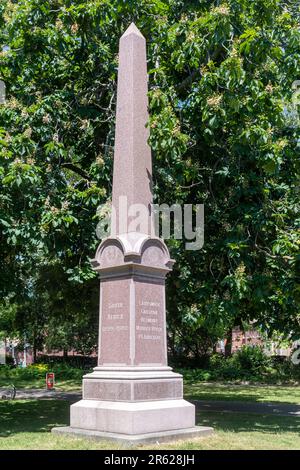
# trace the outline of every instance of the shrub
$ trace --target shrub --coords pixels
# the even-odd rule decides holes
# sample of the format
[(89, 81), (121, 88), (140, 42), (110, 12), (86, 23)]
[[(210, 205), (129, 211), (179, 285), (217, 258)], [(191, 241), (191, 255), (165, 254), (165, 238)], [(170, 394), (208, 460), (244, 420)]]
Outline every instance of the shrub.
[(10, 372), (12, 369), (12, 367), (6, 364), (1, 364), (0, 367), (0, 376), (5, 378), (10, 376)]
[(300, 381), (300, 365), (294, 365), (288, 358), (278, 360), (278, 357), (268, 357), (259, 346), (248, 346), (243, 347), (241, 350), (235, 353), (230, 357), (226, 358), (221, 354), (214, 354), (210, 357), (208, 365), (203, 369), (199, 367), (181, 369), (177, 370), (184, 375), (185, 382), (194, 383), (198, 381), (243, 381), (277, 383), (296, 381)]
[(25, 368), (19, 368), (21, 367), (13, 368), (6, 365), (0, 366), (0, 375), (2, 378), (14, 380), (15, 379), (27, 380), (29, 381), (33, 379), (44, 379), (47, 372), (54, 372), (56, 380), (81, 380), (82, 376), (89, 370), (82, 368), (76, 368), (72, 367), (65, 363), (59, 364), (45, 364), (39, 363), (30, 365)]
[(257, 346), (251, 346), (244, 346), (241, 350), (237, 351), (233, 357), (235, 362), (237, 366), (240, 366), (240, 370), (247, 371), (250, 373), (255, 375), (264, 373), (268, 367), (272, 366), (272, 361), (270, 357), (265, 354), (261, 347)]
[(87, 370), (83, 368), (75, 368), (67, 364), (61, 363), (63, 364), (55, 364), (51, 365), (51, 371), (55, 373), (55, 375), (56, 379), (63, 380), (67, 380), (74, 379), (72, 380), (81, 379), (83, 375), (87, 372)]
[(91, 368), (97, 366), (97, 357), (85, 356), (68, 356), (66, 357), (62, 356), (58, 356), (40, 355), (37, 359), (37, 363), (50, 364), (52, 368), (54, 364), (67, 365), (74, 368)]
[(6, 355), (5, 361), (6, 365), (11, 366), (15, 366), (14, 359), (12, 356), (8, 355)]

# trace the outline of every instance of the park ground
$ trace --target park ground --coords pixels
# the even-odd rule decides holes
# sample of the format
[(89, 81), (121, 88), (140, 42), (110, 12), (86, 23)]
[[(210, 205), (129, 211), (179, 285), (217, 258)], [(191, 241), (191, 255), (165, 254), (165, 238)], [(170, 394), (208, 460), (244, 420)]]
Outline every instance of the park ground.
[[(215, 433), (211, 436), (157, 445), (135, 447), (141, 449), (204, 449), (208, 450), (223, 449), (300, 449), (300, 385), (280, 385), (208, 383), (185, 384), (185, 398), (193, 401), (197, 406), (197, 424), (214, 427)], [(52, 435), (49, 430), (56, 426), (65, 426), (69, 424), (69, 408), (71, 403), (78, 400), (75, 394), (80, 392), (80, 380), (60, 380), (56, 385), (57, 396), (35, 398), (35, 395), (44, 385), (40, 379), (15, 382), (20, 398), (28, 393), (30, 398), (10, 400), (0, 400), (0, 449), (72, 449), (102, 449), (111, 450), (123, 448), (119, 445), (104, 441), (98, 442), (85, 439)], [(5, 386), (4, 379), (0, 380), (0, 388)]]

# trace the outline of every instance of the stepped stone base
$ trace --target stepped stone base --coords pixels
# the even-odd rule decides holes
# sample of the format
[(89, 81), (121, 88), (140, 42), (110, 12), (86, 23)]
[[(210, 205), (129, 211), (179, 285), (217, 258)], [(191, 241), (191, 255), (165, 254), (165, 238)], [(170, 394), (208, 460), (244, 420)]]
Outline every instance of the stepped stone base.
[(177, 400), (150, 401), (144, 402), (120, 402), (88, 400), (82, 400), (76, 403), (71, 406), (70, 421), (70, 427), (105, 432), (134, 435), (154, 432), (167, 431), (194, 427), (195, 423), (195, 406), (182, 399)]
[(149, 368), (124, 368), (124, 370), (113, 370), (112, 368), (96, 367), (93, 373), (83, 376), (83, 400), (114, 401), (131, 402), (176, 399), (181, 399), (183, 394), (183, 383), (181, 375), (173, 372), (170, 367), (164, 367), (153, 369)]
[(173, 372), (171, 368), (166, 366), (158, 368), (146, 367), (127, 367), (123, 369), (103, 366), (94, 368), (93, 373), (85, 375), (83, 379), (83, 399), (71, 406), (70, 413), (70, 427), (54, 428), (52, 432), (68, 434), (91, 438), (117, 441), (127, 445), (150, 442), (161, 442), (169, 440), (187, 439), (212, 433), (212, 428), (195, 426), (195, 406), (182, 398), (182, 375)]
[(132, 435), (117, 433), (104, 432), (92, 430), (86, 430), (78, 428), (66, 427), (61, 427), (53, 428), (52, 432), (56, 434), (69, 435), (75, 437), (86, 438), (96, 440), (102, 440), (115, 442), (127, 447), (136, 446), (134, 445), (142, 444), (161, 443), (171, 441), (192, 439), (198, 437), (204, 437), (212, 434), (213, 428), (201, 426), (195, 426), (190, 428), (173, 430), (169, 431), (148, 433), (144, 434)]

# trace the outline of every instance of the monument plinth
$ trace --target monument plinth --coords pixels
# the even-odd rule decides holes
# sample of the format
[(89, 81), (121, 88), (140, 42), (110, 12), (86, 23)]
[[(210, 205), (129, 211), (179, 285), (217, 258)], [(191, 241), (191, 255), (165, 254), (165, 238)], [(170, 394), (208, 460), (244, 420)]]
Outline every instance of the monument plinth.
[[(183, 384), (181, 375), (173, 372), (167, 364), (165, 297), (165, 277), (172, 269), (173, 261), (164, 242), (154, 234), (152, 206), (152, 184), (151, 151), (148, 142), (149, 132), (146, 126), (148, 119), (146, 48), (145, 39), (135, 25), (131, 24), (120, 40), (116, 125), (112, 202), (114, 213), (111, 235), (100, 243), (92, 264), (100, 277), (100, 310), (98, 364), (92, 373), (83, 376), (83, 399), (71, 406), (70, 428), (54, 428), (54, 432), (65, 432), (97, 438), (115, 439), (124, 442), (131, 443), (193, 437), (200, 433), (209, 434), (212, 428), (195, 427), (195, 407), (183, 399)], [(145, 209), (138, 225), (133, 223), (131, 208), (138, 206)]]

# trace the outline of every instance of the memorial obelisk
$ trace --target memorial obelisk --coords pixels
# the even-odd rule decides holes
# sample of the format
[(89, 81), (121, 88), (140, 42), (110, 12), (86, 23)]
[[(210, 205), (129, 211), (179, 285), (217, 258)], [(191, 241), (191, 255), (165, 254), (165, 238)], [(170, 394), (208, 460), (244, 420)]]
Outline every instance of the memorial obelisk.
[[(71, 406), (70, 428), (55, 428), (54, 431), (117, 440), (131, 443), (191, 437), (211, 433), (211, 428), (195, 426), (195, 406), (183, 400), (183, 384), (181, 375), (173, 372), (167, 364), (165, 301), (165, 277), (172, 270), (173, 261), (164, 242), (154, 234), (153, 222), (151, 177), (152, 173), (151, 152), (148, 142), (149, 132), (146, 126), (148, 113), (146, 51), (146, 40), (135, 25), (131, 24), (120, 40), (115, 144), (112, 201), (114, 216), (111, 235), (102, 241), (92, 262), (94, 269), (100, 274), (100, 311), (98, 364), (92, 373), (83, 376), (83, 399)], [(133, 217), (134, 209), (140, 208), (139, 225)]]

